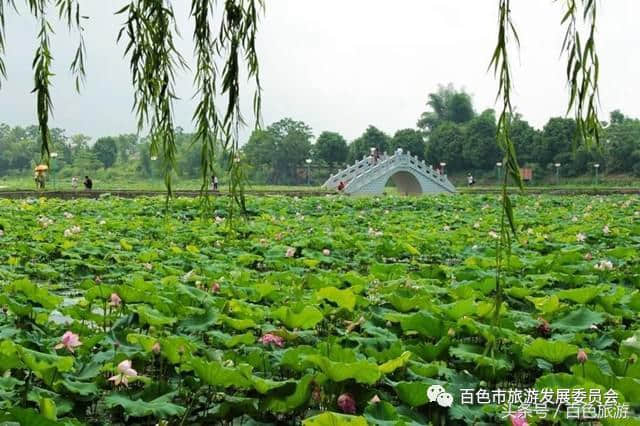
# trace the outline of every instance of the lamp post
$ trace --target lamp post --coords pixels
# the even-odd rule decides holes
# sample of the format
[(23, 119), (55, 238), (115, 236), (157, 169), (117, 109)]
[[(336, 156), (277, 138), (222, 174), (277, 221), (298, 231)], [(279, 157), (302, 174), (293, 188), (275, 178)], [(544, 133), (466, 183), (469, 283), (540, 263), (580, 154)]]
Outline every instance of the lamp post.
[(598, 183), (598, 172), (600, 165), (601, 164), (597, 163), (595, 165), (594, 163), (595, 175), (595, 184), (597, 187)]
[(555, 163), (554, 165), (556, 169), (556, 184), (559, 185), (559, 170), (561, 166), (561, 163)]
[(440, 162), (441, 170), (442, 175), (445, 175), (445, 169), (446, 163), (444, 162)]
[(56, 152), (52, 152), (50, 153), (51, 161), (51, 171), (53, 184), (53, 188), (55, 191), (56, 187), (55, 170), (56, 163), (55, 160), (58, 156), (58, 153)]
[(310, 168), (312, 161), (312, 159), (311, 158), (307, 158), (305, 161), (307, 165), (307, 186), (310, 186)]
[[(152, 163), (150, 169), (150, 175), (151, 185), (151, 189), (153, 189), (153, 170), (154, 164)], [(156, 161), (158, 157), (156, 156), (151, 156), (150, 158), (152, 162)]]
[(502, 162), (498, 162), (496, 163), (497, 171), (497, 181), (498, 185), (500, 184), (501, 172), (502, 164), (503, 166)]

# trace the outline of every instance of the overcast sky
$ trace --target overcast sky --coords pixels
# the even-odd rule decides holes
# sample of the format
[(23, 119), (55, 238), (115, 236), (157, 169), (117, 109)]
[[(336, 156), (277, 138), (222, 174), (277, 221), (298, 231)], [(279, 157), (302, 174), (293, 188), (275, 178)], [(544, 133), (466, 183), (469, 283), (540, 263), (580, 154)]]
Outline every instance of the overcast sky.
[[(267, 10), (262, 20), (259, 41), (262, 80), (264, 85), (263, 118), (265, 125), (287, 116), (308, 123), (317, 135), (324, 130), (339, 131), (349, 140), (356, 138), (370, 123), (391, 134), (401, 128), (414, 127), (429, 94), (441, 84), (451, 83), (472, 93), (476, 110), (495, 107), (496, 82), (487, 67), (496, 38), (497, 0), (267, 0)], [(82, 1), (83, 13), (91, 17), (86, 26), (88, 80), (82, 94), (76, 95), (68, 69), (75, 47), (75, 36), (69, 36), (64, 26), (59, 24), (52, 44), (55, 61), (53, 127), (65, 128), (68, 134), (83, 133), (94, 137), (135, 131), (135, 119), (131, 113), (132, 93), (127, 62), (122, 56), (124, 46), (114, 44), (123, 17), (113, 15), (123, 0)], [(513, 5), (514, 18), (521, 40), (521, 50), (515, 58), (515, 106), (538, 129), (552, 116), (564, 115), (567, 97), (563, 61), (559, 56), (563, 33), (560, 23), (563, 2), (548, 0), (514, 0)], [(640, 12), (640, 0), (615, 0), (601, 3), (597, 46), (601, 61), (601, 99), (603, 111), (620, 108), (625, 114), (640, 117), (640, 35), (636, 22)], [(10, 13), (7, 20), (7, 39), (6, 60), (9, 80), (0, 90), (0, 121), (16, 126), (36, 123), (31, 65), (37, 29), (31, 16)], [(177, 87), (181, 100), (176, 103), (176, 125), (192, 130), (191, 118), (194, 107), (192, 76), (186, 71), (180, 76)], [(189, 0), (173, 2), (184, 32), (178, 46), (187, 58), (192, 58), (191, 28), (188, 22)], [(245, 90), (247, 113), (250, 109), (251, 93)]]

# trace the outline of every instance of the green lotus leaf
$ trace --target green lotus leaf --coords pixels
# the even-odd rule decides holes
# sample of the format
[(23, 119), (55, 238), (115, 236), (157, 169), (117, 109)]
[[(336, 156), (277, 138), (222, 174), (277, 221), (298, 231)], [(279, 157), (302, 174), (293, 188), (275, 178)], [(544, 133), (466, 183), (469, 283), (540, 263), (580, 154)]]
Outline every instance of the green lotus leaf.
[(253, 384), (253, 386), (256, 391), (261, 394), (267, 394), (273, 390), (282, 388), (288, 385), (294, 384), (295, 382), (291, 380), (289, 381), (276, 381), (268, 379), (264, 379), (260, 377), (254, 375), (251, 377)]
[(553, 373), (551, 374), (547, 374), (540, 377), (536, 380), (534, 387), (537, 389), (551, 389), (555, 390), (560, 389), (587, 389), (587, 393), (589, 389), (600, 389), (602, 395), (604, 395), (608, 389), (602, 386), (583, 378), (583, 377), (576, 375), (564, 373)]
[(580, 304), (586, 304), (588, 303), (600, 295), (605, 289), (601, 286), (589, 286), (585, 287), (579, 288), (574, 289), (562, 290), (555, 293), (559, 298), (563, 299), (567, 299)]
[(510, 370), (512, 368), (512, 364), (508, 360), (498, 356), (492, 357), (484, 354), (484, 348), (475, 345), (465, 344), (461, 344), (456, 347), (449, 348), (449, 353), (453, 356), (465, 361), (475, 364), (476, 366), (489, 367), (502, 371)]
[(303, 359), (318, 367), (332, 380), (336, 382), (344, 381), (350, 379), (354, 379), (357, 383), (374, 384), (379, 380), (382, 374), (379, 369), (378, 365), (367, 361), (345, 362), (335, 362), (324, 356), (318, 355), (306, 355)]
[(533, 303), (536, 309), (543, 314), (552, 314), (560, 310), (565, 306), (560, 301), (559, 297), (555, 295), (540, 297), (535, 297), (529, 296), (525, 298)]
[(419, 312), (409, 315), (401, 316), (400, 323), (403, 331), (414, 331), (425, 337), (433, 337), (438, 338), (444, 335), (444, 326), (441, 320), (428, 313), (423, 311), (424, 312)]
[(150, 401), (144, 401), (139, 399), (133, 400), (124, 394), (116, 393), (107, 396), (104, 401), (107, 408), (113, 408), (120, 405), (128, 415), (134, 417), (138, 417), (155, 416), (153, 417), (164, 419), (183, 415), (187, 408), (174, 404), (170, 402), (176, 395), (172, 392)]
[(57, 410), (56, 405), (54, 400), (50, 398), (41, 398), (39, 402), (40, 412), (42, 416), (50, 420), (56, 421), (57, 417)]
[(62, 297), (51, 294), (44, 288), (37, 286), (27, 279), (23, 279), (15, 281), (4, 288), (5, 291), (10, 294), (20, 293), (27, 297), (30, 302), (38, 304), (47, 309), (53, 309), (59, 306), (63, 299)]
[[(380, 426), (418, 426), (426, 424), (426, 419), (414, 419), (403, 414), (405, 410), (401, 411), (388, 402), (385, 401), (381, 401), (376, 403), (369, 403), (363, 413), (365, 418), (370, 424)], [(417, 417), (416, 413), (409, 413), (409, 414)]]
[(338, 306), (347, 310), (351, 312), (354, 308), (356, 303), (356, 297), (353, 292), (349, 289), (343, 289), (343, 290), (333, 287), (326, 287), (321, 289), (316, 292), (316, 297), (319, 299), (325, 299), (337, 304)]
[(247, 318), (242, 319), (232, 318), (225, 315), (220, 315), (220, 319), (223, 324), (235, 330), (243, 331), (252, 328), (258, 328), (258, 324), (254, 320)]
[(392, 372), (399, 368), (404, 367), (407, 363), (411, 357), (411, 352), (405, 351), (398, 357), (390, 360), (378, 366), (380, 373), (387, 374)]
[(93, 396), (98, 395), (100, 391), (95, 383), (89, 382), (91, 383), (74, 381), (70, 379), (65, 379), (56, 382), (56, 384), (61, 386), (68, 392), (82, 396)]
[(390, 264), (374, 263), (370, 268), (370, 273), (380, 280), (388, 280), (398, 278), (406, 277), (408, 268), (407, 265), (401, 264)]
[(288, 327), (292, 329), (298, 328), (301, 329), (307, 329), (314, 328), (319, 322), (323, 320), (323, 313), (313, 306), (306, 305), (300, 309), (293, 309), (283, 306), (272, 312), (272, 316), (276, 319), (278, 319)]
[(232, 387), (240, 389), (248, 389), (253, 387), (251, 376), (252, 367), (246, 364), (241, 364), (235, 367), (226, 367), (216, 361), (206, 361), (197, 357), (193, 357), (189, 362), (196, 375), (207, 384), (211, 386), (219, 386), (223, 388), (227, 388)]
[(137, 305), (129, 307), (138, 314), (141, 324), (147, 324), (153, 326), (159, 326), (170, 325), (174, 324), (178, 319), (170, 317), (164, 315), (155, 309), (150, 307), (146, 305)]
[(304, 405), (309, 399), (311, 395), (311, 385), (314, 379), (314, 375), (306, 375), (297, 382), (294, 393), (283, 397), (279, 397), (273, 396), (266, 399), (264, 403), (264, 408), (269, 411), (279, 413), (285, 413), (290, 412)]
[(551, 341), (543, 339), (536, 339), (530, 344), (526, 346), (523, 351), (524, 355), (531, 358), (541, 358), (552, 363), (557, 364), (561, 363), (570, 356), (577, 356), (578, 350), (577, 346), (561, 341)]
[(409, 382), (403, 381), (394, 385), (394, 389), (400, 401), (412, 407), (418, 407), (424, 405), (428, 402), (428, 398), (427, 391), (430, 385), (423, 382)]
[(447, 314), (452, 319), (456, 320), (465, 316), (469, 316), (475, 314), (477, 310), (477, 305), (473, 299), (465, 299), (454, 303), (442, 306), (443, 312)]
[(125, 240), (123, 239), (122, 238), (119, 242), (122, 249), (126, 251), (131, 251), (133, 250), (133, 246)]
[(604, 320), (604, 315), (601, 313), (592, 311), (587, 308), (583, 307), (570, 313), (564, 317), (552, 323), (554, 328), (563, 331), (568, 331), (573, 332), (577, 331), (588, 330), (593, 325), (601, 324)]
[(633, 354), (640, 356), (640, 330), (638, 330), (630, 337), (625, 339), (620, 343), (620, 347), (619, 351), (621, 356), (625, 358), (629, 358)]
[(48, 418), (31, 409), (13, 408), (4, 413), (0, 413), (0, 421), (4, 424), (16, 423), (22, 426), (60, 426), (60, 422)]
[(336, 425), (345, 426), (347, 425), (352, 426), (367, 426), (368, 424), (365, 418), (360, 416), (354, 416), (341, 414), (330, 412), (324, 412), (324, 413), (305, 419), (302, 421), (303, 426), (338, 426)]

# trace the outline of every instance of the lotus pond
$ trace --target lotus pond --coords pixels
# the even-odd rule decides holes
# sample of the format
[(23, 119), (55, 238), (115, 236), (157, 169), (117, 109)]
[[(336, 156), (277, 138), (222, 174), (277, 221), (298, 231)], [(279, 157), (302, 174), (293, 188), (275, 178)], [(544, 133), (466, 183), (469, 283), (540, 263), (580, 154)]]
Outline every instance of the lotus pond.
[[(226, 200), (216, 200), (215, 214), (203, 218), (197, 200), (175, 199), (165, 215), (163, 199), (39, 200), (0, 201), (0, 421), (31, 425), (68, 424), (163, 424), (167, 425), (262, 424), (356, 425), (575, 424), (570, 405), (558, 400), (561, 392), (592, 406), (601, 424), (639, 424), (640, 402), (640, 234), (640, 201), (634, 196), (586, 197), (519, 196), (514, 198), (518, 235), (505, 268), (504, 301), (495, 325), (495, 259), (500, 201), (494, 196), (461, 195), (414, 198), (273, 197), (249, 198), (251, 218), (228, 227)], [(431, 385), (440, 385), (452, 398), (450, 407), (429, 397)], [(521, 389), (523, 393), (507, 392), (507, 399), (494, 398), (499, 389)], [(516, 411), (527, 419), (508, 416)]]

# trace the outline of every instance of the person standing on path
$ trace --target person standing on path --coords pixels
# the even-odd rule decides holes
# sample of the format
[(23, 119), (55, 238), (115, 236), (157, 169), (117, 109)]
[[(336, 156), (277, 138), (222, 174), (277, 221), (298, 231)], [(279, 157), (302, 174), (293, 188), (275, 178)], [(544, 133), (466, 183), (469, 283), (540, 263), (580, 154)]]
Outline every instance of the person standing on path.
[(92, 180), (87, 176), (85, 176), (84, 184), (85, 190), (91, 190), (93, 185)]

